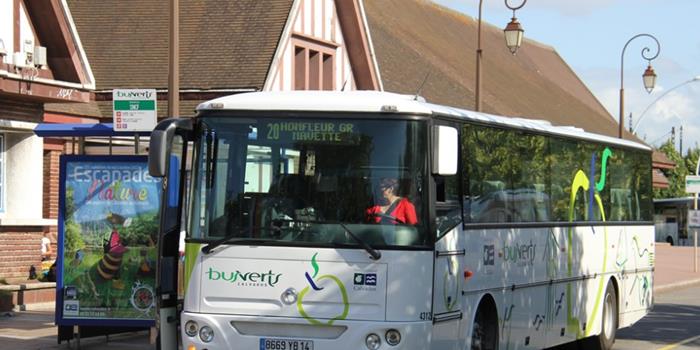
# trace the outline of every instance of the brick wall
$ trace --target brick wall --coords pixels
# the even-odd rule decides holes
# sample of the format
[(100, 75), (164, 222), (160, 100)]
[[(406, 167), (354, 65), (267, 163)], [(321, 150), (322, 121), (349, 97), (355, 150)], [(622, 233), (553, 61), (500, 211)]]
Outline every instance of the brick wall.
[[(41, 227), (5, 227), (0, 227), (0, 279), (11, 280), (19, 280), (28, 278), (30, 267), (35, 266), (38, 275), (41, 271), (41, 241), (44, 231), (49, 232), (55, 258), (57, 250), (57, 226)], [(45, 144), (44, 156), (43, 197), (43, 218), (58, 218), (59, 161), (63, 148), (62, 144)]]
[(41, 239), (43, 236), (43, 227), (14, 227), (2, 226), (0, 229), (0, 279), (6, 279), (28, 278), (30, 268), (33, 264), (37, 270), (38, 274), (41, 270)]
[[(62, 153), (63, 145), (55, 145), (45, 142), (44, 161), (43, 170), (44, 168), (43, 195), (43, 218), (57, 219), (59, 208), (59, 183), (60, 161), (60, 157)], [(50, 237), (52, 242), (54, 254), (57, 252), (57, 244), (58, 230), (57, 226), (45, 227), (46, 231), (51, 233)]]
[(44, 171), (43, 198), (43, 218), (58, 218), (58, 207), (59, 201), (58, 197), (59, 185), (59, 158), (62, 152), (59, 150), (44, 150), (44, 163), (43, 167)]

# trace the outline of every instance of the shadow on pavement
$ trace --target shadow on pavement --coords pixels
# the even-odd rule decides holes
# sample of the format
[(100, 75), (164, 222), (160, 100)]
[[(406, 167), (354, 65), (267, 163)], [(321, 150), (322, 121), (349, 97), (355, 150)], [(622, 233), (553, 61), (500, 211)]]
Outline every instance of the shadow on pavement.
[[(24, 311), (26, 312), (10, 313), (0, 316), (0, 348), (5, 349), (76, 349), (77, 341), (65, 342), (57, 344), (57, 328), (54, 324), (54, 318), (53, 311)], [(156, 346), (149, 344), (149, 336), (147, 331), (134, 332), (112, 335), (108, 337), (102, 336), (80, 339), (80, 349), (84, 350), (111, 349), (154, 349)]]
[[(650, 313), (635, 325), (642, 325), (642, 327), (625, 328), (618, 331), (617, 335), (617, 339), (629, 339), (653, 342), (664, 345), (670, 343), (675, 343), (698, 335), (698, 330), (700, 330), (700, 320), (697, 316), (700, 312), (700, 306), (672, 304), (656, 304)], [(700, 339), (692, 343), (685, 344), (686, 346), (695, 345), (700, 346)]]

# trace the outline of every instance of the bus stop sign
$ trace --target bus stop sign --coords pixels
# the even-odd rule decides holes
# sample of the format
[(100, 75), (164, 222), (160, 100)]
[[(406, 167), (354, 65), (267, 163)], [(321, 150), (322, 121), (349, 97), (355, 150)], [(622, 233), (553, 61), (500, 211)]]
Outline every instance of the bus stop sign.
[(700, 228), (700, 210), (689, 210), (688, 213), (688, 227), (691, 228)]
[(689, 193), (700, 193), (700, 176), (694, 175), (687, 175), (685, 179), (686, 192)]
[(113, 123), (114, 131), (151, 131), (156, 125), (157, 112), (156, 103), (157, 94), (155, 89), (113, 89)]

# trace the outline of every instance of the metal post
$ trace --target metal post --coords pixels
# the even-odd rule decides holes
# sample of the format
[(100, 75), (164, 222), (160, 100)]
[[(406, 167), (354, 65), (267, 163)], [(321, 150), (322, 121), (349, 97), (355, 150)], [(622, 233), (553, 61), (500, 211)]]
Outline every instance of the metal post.
[(109, 143), (108, 144), (108, 154), (111, 155), (112, 155), (113, 151), (112, 153), (112, 146), (113, 148), (112, 141), (112, 136), (109, 136), (108, 139)]
[(137, 156), (139, 154), (140, 142), (140, 135), (138, 134), (135, 135), (134, 151)]
[[(698, 254), (697, 247), (698, 249), (697, 238), (697, 228), (694, 228), (694, 242), (693, 246), (694, 246), (693, 252), (694, 260), (694, 272), (698, 272)], [(694, 210), (697, 210), (698, 206), (698, 195), (697, 191), (694, 195)], [(696, 163), (696, 175), (698, 175), (700, 170), (700, 154)]]
[(476, 82), (475, 91), (475, 111), (481, 111), (481, 101), (480, 97), (481, 83), (481, 59), (482, 55), (481, 42), (481, 34), (482, 14), (482, 10), (483, 0), (480, 0), (479, 5), (478, 13), (477, 32), (477, 44), (476, 69), (476, 73), (475, 84)]
[[(622, 138), (624, 128), (623, 124), (624, 120), (624, 88), (621, 87), (619, 91), (619, 123), (618, 138)], [(621, 83), (623, 80), (623, 75), (621, 72)]]
[(179, 0), (171, 0), (170, 3), (169, 42), (169, 68), (168, 91), (168, 117), (179, 117)]

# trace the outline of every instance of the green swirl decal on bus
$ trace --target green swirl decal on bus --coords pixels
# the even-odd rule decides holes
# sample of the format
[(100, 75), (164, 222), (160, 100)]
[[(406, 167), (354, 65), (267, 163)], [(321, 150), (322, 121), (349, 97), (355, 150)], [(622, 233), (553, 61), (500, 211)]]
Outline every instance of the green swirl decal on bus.
[[(575, 175), (571, 185), (571, 189), (569, 209), (569, 221), (573, 223), (574, 219), (575, 202), (580, 191), (584, 193), (588, 192), (592, 200), (589, 204), (590, 207), (589, 212), (593, 212), (592, 207), (596, 203), (601, 216), (602, 222), (606, 222), (605, 212), (601, 197), (599, 192), (603, 191), (606, 183), (607, 165), (609, 158), (613, 155), (611, 150), (606, 147), (602, 153), (601, 166), (601, 171), (598, 183), (593, 183), (595, 179), (594, 166), (596, 159), (596, 154), (594, 153), (591, 158), (591, 167), (590, 178), (585, 174), (583, 170), (578, 170)], [(572, 293), (571, 288), (571, 283), (567, 283), (567, 325), (568, 331), (576, 334), (576, 338), (580, 339), (591, 335), (592, 327), (582, 331), (580, 326), (581, 320), (573, 315), (573, 302), (571, 298)], [(593, 324), (597, 316), (604, 289), (604, 278), (601, 278), (598, 284), (596, 298), (588, 320), (588, 324)], [(573, 264), (572, 248), (573, 236), (573, 226), (568, 229), (568, 239), (567, 270), (569, 278), (573, 276), (572, 268)], [(603, 226), (603, 245), (602, 274), (606, 273), (608, 250), (608, 235), (607, 226)]]
[[(316, 325), (331, 325), (337, 320), (342, 320), (347, 317), (349, 310), (349, 303), (346, 288), (339, 278), (334, 275), (327, 274), (316, 277), (320, 269), (320, 268), (316, 260), (317, 253), (312, 256), (311, 263), (314, 272), (312, 277), (309, 273), (305, 271), (305, 277), (309, 285), (307, 286), (301, 291), (297, 300), (297, 308), (300, 315), (310, 323)], [(319, 282), (326, 279), (332, 280), (338, 286), (343, 304), (343, 311), (326, 322), (321, 321), (309, 315), (305, 310), (303, 306), (303, 300), (304, 298), (310, 290), (317, 291), (323, 290), (325, 287), (319, 287)]]

